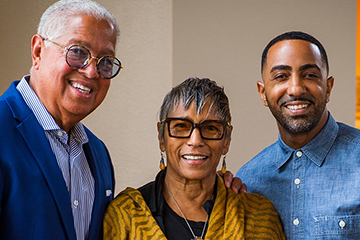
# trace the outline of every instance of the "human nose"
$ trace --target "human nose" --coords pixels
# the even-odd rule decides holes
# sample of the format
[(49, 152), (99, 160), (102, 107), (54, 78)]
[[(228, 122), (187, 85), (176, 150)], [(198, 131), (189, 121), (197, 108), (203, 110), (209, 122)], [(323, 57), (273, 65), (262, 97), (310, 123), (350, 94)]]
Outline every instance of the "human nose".
[(187, 142), (188, 145), (191, 146), (195, 147), (202, 146), (203, 144), (203, 140), (201, 136), (200, 131), (198, 127), (194, 127)]
[(287, 90), (289, 96), (299, 96), (306, 92), (305, 86), (303, 81), (300, 76), (294, 75), (293, 75), (288, 82), (289, 83), (288, 90), (288, 92)]
[(80, 69), (78, 69), (78, 71), (86, 75), (87, 78), (91, 79), (95, 79), (99, 77), (99, 74), (97, 65), (98, 59), (95, 57), (91, 56), (87, 65)]

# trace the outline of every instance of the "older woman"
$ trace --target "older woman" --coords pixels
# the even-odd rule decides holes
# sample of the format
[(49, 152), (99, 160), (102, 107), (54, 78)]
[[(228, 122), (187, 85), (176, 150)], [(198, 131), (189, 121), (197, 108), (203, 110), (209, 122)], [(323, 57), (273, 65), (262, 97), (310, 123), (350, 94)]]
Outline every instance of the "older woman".
[(232, 129), (229, 103), (223, 89), (217, 86), (215, 82), (208, 79), (190, 78), (171, 90), (164, 99), (160, 112), (160, 120), (158, 124), (159, 142), (162, 157), (160, 167), (165, 168), (162, 155), (166, 155), (167, 163), (166, 169), (160, 171), (155, 180), (138, 189), (128, 188), (120, 193), (114, 201), (108, 207), (104, 220), (104, 239), (214, 239), (242, 239), (246, 238), (269, 239), (285, 239), (278, 215), (270, 201), (260, 195), (243, 193), (238, 195), (226, 188), (222, 179), (216, 172), (221, 156), (225, 156), (229, 149)]

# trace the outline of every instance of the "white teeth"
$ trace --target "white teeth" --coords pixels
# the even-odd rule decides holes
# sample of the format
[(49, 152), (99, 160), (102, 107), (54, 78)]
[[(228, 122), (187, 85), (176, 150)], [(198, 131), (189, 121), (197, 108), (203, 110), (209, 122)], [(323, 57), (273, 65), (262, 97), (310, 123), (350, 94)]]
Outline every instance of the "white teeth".
[(77, 88), (80, 92), (85, 93), (90, 93), (91, 91), (91, 89), (77, 83), (71, 83), (71, 85), (75, 88)]
[(203, 160), (207, 158), (206, 156), (197, 156), (189, 155), (185, 155), (182, 157), (188, 160)]
[(310, 105), (308, 104), (303, 104), (301, 105), (291, 105), (285, 106), (289, 109), (292, 110), (296, 110), (300, 109), (305, 108)]

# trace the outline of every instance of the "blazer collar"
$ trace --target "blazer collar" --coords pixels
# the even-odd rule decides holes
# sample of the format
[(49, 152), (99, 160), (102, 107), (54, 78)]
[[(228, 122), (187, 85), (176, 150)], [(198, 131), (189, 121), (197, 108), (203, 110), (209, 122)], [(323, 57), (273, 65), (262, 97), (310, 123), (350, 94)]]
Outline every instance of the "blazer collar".
[(39, 124), (34, 115), (27, 106), (20, 94), (16, 89), (17, 81), (12, 83), (9, 90), (6, 95), (6, 100), (12, 110), (14, 118), (17, 119), (19, 123), (17, 127), (33, 156), (33, 158), (27, 161), (36, 161), (47, 183), (56, 203), (69, 239), (76, 239), (72, 212), (69, 193), (67, 190), (66, 185), (61, 172), (57, 164), (56, 158), (52, 151), (43, 129)]

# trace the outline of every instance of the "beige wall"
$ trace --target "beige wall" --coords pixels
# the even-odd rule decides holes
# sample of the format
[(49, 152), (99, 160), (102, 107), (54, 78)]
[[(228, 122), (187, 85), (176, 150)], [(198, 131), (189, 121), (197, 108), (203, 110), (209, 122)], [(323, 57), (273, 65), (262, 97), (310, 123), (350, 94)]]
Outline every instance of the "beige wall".
[[(330, 73), (335, 76), (335, 84), (329, 109), (337, 120), (353, 125), (355, 106), (355, 69), (356, 1), (320, 0), (289, 1), (285, 0), (229, 0), (225, 1), (205, 0), (130, 0), (101, 0), (97, 1), (112, 11), (117, 18), (122, 32), (118, 45), (117, 54), (125, 68), (113, 81), (107, 97), (103, 104), (93, 113), (83, 121), (94, 133), (106, 142), (115, 166), (117, 185), (117, 192), (127, 186), (137, 187), (153, 179), (157, 171), (160, 157), (157, 140), (156, 124), (159, 107), (166, 92), (174, 85), (189, 77), (195, 76), (212, 78), (222, 85), (230, 98), (234, 129), (232, 144), (228, 158), (228, 167), (234, 172), (259, 151), (277, 139), (276, 124), (268, 110), (262, 106), (256, 91), (256, 81), (260, 79), (260, 59), (261, 51), (270, 39), (284, 31), (293, 30), (302, 30), (314, 35), (323, 43), (328, 52), (330, 63)], [(1, 55), (0, 62), (2, 77), (0, 84), (0, 92), (4, 91), (13, 80), (19, 79), (28, 72), (31, 65), (30, 50), (30, 38), (36, 31), (36, 26), (43, 11), (55, 1), (45, 0), (1, 0), (0, 5), (0, 33), (2, 37), (0, 45)]]
[(175, 84), (190, 76), (207, 77), (216, 80), (219, 84), (224, 86), (229, 97), (234, 127), (232, 142), (228, 156), (228, 166), (232, 171), (236, 171), (246, 162), (265, 147), (277, 140), (277, 129), (275, 121), (269, 110), (262, 105), (256, 89), (256, 81), (261, 80), (260, 69), (260, 63), (262, 50), (271, 39), (285, 31), (300, 30), (314, 35), (324, 46), (327, 51), (330, 65), (330, 74), (335, 77), (335, 82), (328, 108), (337, 121), (341, 121), (353, 126), (355, 121), (355, 89), (356, 11), (356, 0), (350, 0), (341, 1), (335, 0), (303, 0), (299, 1), (291, 0), (233, 0), (219, 1), (211, 0), (182, 0), (173, 2), (173, 78)]

